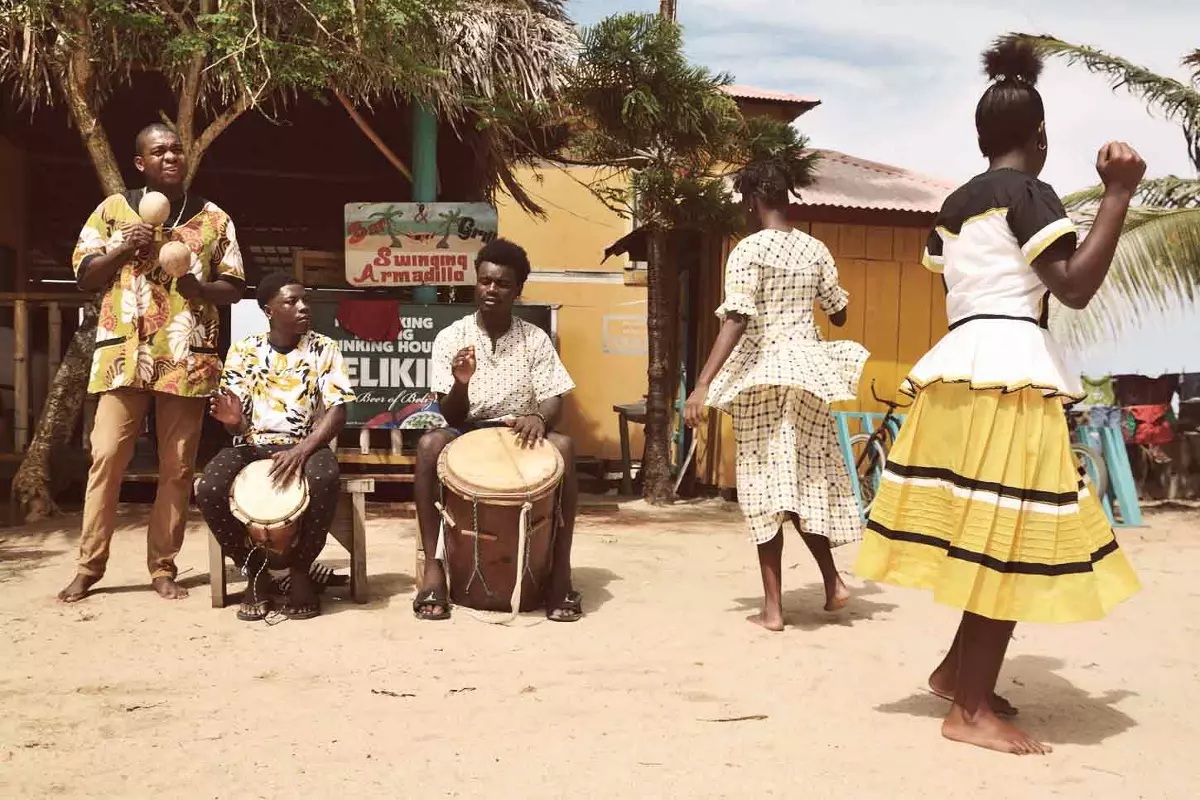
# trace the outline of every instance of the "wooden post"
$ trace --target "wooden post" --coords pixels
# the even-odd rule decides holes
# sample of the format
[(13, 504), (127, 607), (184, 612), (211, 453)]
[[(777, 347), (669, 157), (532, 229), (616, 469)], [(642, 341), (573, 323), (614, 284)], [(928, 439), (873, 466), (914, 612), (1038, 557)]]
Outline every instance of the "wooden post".
[(211, 604), (212, 608), (224, 608), (227, 603), (227, 588), (224, 556), (221, 546), (209, 530), (207, 538), (208, 542), (209, 577), (210, 583)]
[(437, 119), (429, 109), (419, 104), (413, 106), (412, 145), (413, 201), (418, 202), (435, 202), (437, 195), (437, 138), (438, 130)]
[(27, 300), (17, 298), (14, 302), (14, 334), (15, 342), (14, 365), (14, 390), (15, 398), (14, 421), (14, 438), (15, 452), (20, 453), (25, 451), (29, 437), (29, 406), (30, 402), (29, 359), (29, 325)]
[[(437, 119), (429, 109), (416, 103), (413, 108), (412, 135), (412, 171), (413, 201), (420, 203), (431, 203), (437, 201), (437, 142), (438, 126)], [(413, 295), (414, 302), (423, 303), (432, 303), (437, 301), (437, 290), (435, 286), (422, 285), (415, 288)]]
[(49, 322), (48, 355), (47, 353), (48, 369), (48, 387), (52, 385), (61, 362), (62, 348), (61, 344), (62, 334), (62, 319), (60, 307), (58, 302), (50, 302), (47, 307)]

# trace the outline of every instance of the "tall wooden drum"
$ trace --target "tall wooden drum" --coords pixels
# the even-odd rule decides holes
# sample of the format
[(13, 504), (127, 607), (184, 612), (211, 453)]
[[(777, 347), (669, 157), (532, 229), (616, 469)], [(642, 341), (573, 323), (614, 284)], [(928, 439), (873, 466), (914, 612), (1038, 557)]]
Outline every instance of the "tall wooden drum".
[(443, 451), (437, 467), (442, 487), (443, 515), (450, 598), (453, 603), (481, 611), (512, 611), (519, 570), (524, 573), (518, 600), (520, 612), (543, 608), (552, 566), (553, 542), (558, 520), (558, 490), (564, 474), (564, 462), (558, 449), (545, 440), (532, 448), (522, 448), (511, 428), (494, 427), (472, 431), (451, 442)]

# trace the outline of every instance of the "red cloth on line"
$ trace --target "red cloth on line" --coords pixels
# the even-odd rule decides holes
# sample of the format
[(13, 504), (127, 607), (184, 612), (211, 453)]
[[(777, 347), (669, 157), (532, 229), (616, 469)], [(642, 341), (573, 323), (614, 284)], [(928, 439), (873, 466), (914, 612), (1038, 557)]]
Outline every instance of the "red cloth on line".
[(1132, 406), (1125, 409), (1133, 415), (1135, 422), (1135, 426), (1132, 435), (1128, 440), (1135, 444), (1144, 445), (1155, 445), (1162, 446), (1168, 444), (1174, 440), (1173, 417), (1170, 404), (1158, 405), (1150, 405)]
[(359, 339), (366, 341), (393, 341), (397, 339), (401, 329), (399, 316), (400, 304), (399, 300), (383, 299), (343, 300), (339, 302), (336, 318), (341, 327)]

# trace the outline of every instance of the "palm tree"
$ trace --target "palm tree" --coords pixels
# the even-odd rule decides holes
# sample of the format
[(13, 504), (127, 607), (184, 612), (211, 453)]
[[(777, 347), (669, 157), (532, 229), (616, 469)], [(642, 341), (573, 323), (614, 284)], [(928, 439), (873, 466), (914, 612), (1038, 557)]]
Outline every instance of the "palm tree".
[(394, 205), (390, 205), (383, 211), (377, 211), (370, 214), (368, 218), (378, 223), (383, 222), (387, 233), (391, 238), (391, 246), (401, 248), (403, 247), (403, 242), (398, 236), (399, 229), (398, 225), (398, 221), (403, 218), (404, 214), (403, 210), (398, 210)]
[[(1136, 317), (1139, 310), (1165, 311), (1195, 299), (1196, 288), (1200, 285), (1200, 48), (1182, 57), (1182, 65), (1191, 72), (1189, 83), (1164, 76), (1122, 58), (1088, 46), (1069, 43), (1050, 36), (1015, 33), (1005, 37), (1030, 43), (1043, 57), (1056, 58), (1108, 78), (1114, 90), (1122, 89), (1145, 101), (1150, 109), (1163, 117), (1180, 124), (1187, 151), (1196, 173), (1191, 177), (1166, 176), (1143, 181), (1137, 193), (1104, 288), (1084, 312), (1060, 316), (1058, 321), (1068, 342), (1083, 348), (1111, 338)], [(1065, 196), (1064, 203), (1086, 229), (1104, 190), (1100, 185)]]
[(448, 239), (455, 231), (459, 223), (463, 216), (460, 209), (456, 208), (452, 208), (439, 214), (439, 219), (443, 224), (443, 235), (436, 247), (439, 249), (449, 249)]

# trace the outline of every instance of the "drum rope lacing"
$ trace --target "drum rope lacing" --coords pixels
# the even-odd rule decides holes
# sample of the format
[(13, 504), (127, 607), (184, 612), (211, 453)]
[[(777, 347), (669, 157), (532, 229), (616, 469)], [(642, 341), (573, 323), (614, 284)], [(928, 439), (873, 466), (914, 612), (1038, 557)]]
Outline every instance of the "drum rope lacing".
[[(510, 602), (510, 612), (483, 612), (465, 607), (461, 608), (475, 619), (484, 623), (509, 625), (519, 617), (523, 589), (524, 577), (527, 573), (533, 578), (530, 562), (530, 557), (532, 543), (529, 538), (529, 520), (533, 507), (531, 485), (511, 452), (506, 452), (514, 470), (525, 483), (525, 501), (522, 505), (518, 525), (518, 538), (516, 576)], [(489, 596), (494, 596), (482, 572), (479, 551), (480, 531), (478, 509), (478, 496), (472, 494), (474, 532), (473, 553), (473, 573), (467, 585), (468, 591), (477, 575)], [(562, 487), (561, 480), (556, 493), (556, 506), (550, 532), (552, 553), (558, 523), (561, 518), (561, 497)], [(443, 535), (447, 524), (454, 528), (454, 522), (440, 501), (437, 506), (443, 517), (441, 525)], [(545, 618), (530, 618), (527, 624), (540, 624)], [(448, 564), (445, 573), (449, 584)], [(537, 583), (534, 577), (535, 588)]]
[[(260, 543), (255, 543), (240, 568), (241, 574), (247, 578), (249, 582), (248, 590), (252, 592), (253, 606), (258, 606), (261, 601), (258, 596), (258, 581), (263, 572), (268, 566), (270, 551)], [(274, 625), (287, 619), (286, 615), (270, 610), (260, 619), (268, 625)], [(252, 579), (249, 574), (249, 566), (251, 558), (260, 550), (264, 555)], [(275, 617), (274, 622), (271, 617)]]

